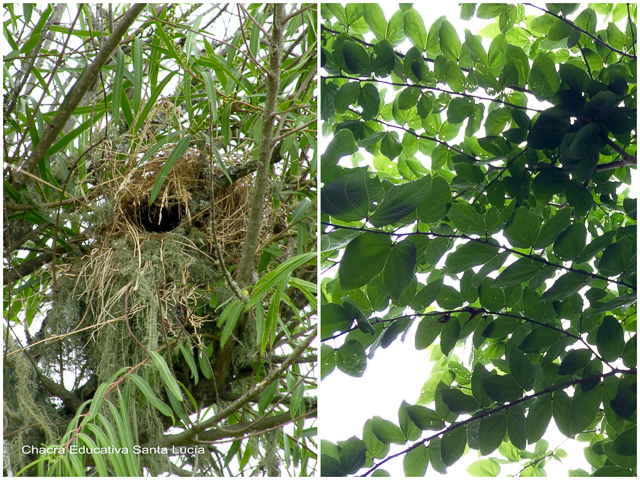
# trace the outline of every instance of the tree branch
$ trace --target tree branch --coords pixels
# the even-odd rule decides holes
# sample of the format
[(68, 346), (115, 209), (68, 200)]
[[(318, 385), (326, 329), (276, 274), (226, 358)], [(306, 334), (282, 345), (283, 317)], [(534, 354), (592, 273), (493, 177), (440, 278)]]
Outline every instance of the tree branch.
[(13, 188), (18, 188), (24, 184), (27, 178), (23, 171), (32, 172), (44, 157), (50, 147), (57, 138), (67, 121), (71, 116), (89, 88), (97, 78), (104, 63), (109, 59), (112, 52), (118, 45), (120, 40), (137, 17), (147, 5), (143, 4), (134, 4), (130, 7), (105, 43), (102, 49), (96, 56), (93, 62), (76, 82), (67, 95), (65, 100), (58, 113), (47, 126), (40, 140), (34, 148), (30, 156), (24, 161), (12, 182)]
[(383, 460), (377, 463), (363, 474), (359, 476), (364, 477), (378, 469), (378, 468), (392, 459), (406, 454), (412, 450), (446, 433), (454, 430), (460, 427), (489, 416), (497, 412), (508, 409), (513, 406), (552, 392), (562, 390), (565, 388), (598, 378), (603, 379), (616, 374), (625, 374), (636, 375), (636, 370), (620, 371), (622, 370), (615, 370), (604, 374), (598, 374), (578, 379), (573, 380), (564, 384), (552, 386), (530, 395), (505, 405), (500, 406), (484, 412), (481, 414), (451, 425), (438, 433), (417, 442), (410, 447), (402, 451), (387, 457)]

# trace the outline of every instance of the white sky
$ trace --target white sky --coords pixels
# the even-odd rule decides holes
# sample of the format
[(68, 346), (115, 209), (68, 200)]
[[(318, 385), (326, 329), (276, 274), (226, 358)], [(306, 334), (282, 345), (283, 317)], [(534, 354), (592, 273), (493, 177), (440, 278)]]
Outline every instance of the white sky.
[[(336, 370), (321, 382), (320, 389), (321, 404), (319, 422), (319, 438), (335, 442), (345, 440), (354, 435), (362, 439), (362, 429), (365, 421), (377, 415), (398, 425), (398, 410), (403, 400), (414, 405), (417, 401), (423, 384), (429, 377), (433, 363), (429, 361), (430, 349), (418, 351), (414, 346), (415, 331), (419, 322), (415, 320), (404, 343), (398, 338), (386, 349), (378, 348), (373, 359), (368, 361), (364, 375), (360, 378), (351, 377)], [(590, 472), (590, 466), (584, 458), (583, 449), (587, 444), (568, 439), (557, 430), (552, 420), (544, 437), (549, 443), (549, 449), (562, 448), (569, 454), (561, 463), (555, 460), (548, 460), (544, 468), (548, 476), (566, 477), (569, 469), (582, 468)], [(478, 35), (479, 30), (492, 22), (474, 17), (469, 21), (460, 20), (460, 6), (455, 2), (418, 2), (412, 5), (421, 13), (427, 30), (436, 19), (443, 15), (457, 28), (459, 38), (464, 42), (464, 29), (468, 28), (472, 33)], [(471, 450), (447, 471), (449, 475), (470, 477), (465, 468), (481, 458), (478, 451)], [(403, 455), (384, 464), (381, 468), (387, 470), (392, 476), (404, 476), (402, 461)], [(502, 464), (500, 476), (517, 475), (525, 461), (520, 463)], [(381, 2), (387, 22), (398, 8), (398, 4), (390, 2)], [(541, 103), (530, 97), (528, 106), (541, 109), (549, 108), (550, 104)], [(391, 445), (391, 453), (399, 452), (407, 447), (399, 445)], [(321, 140), (320, 152), (325, 150), (330, 138), (325, 138)], [(408, 40), (395, 50), (405, 51), (411, 46)], [(427, 476), (441, 476), (429, 465)], [(343, 336), (335, 343), (330, 345), (336, 349), (345, 340)], [(527, 14), (541, 15), (541, 12), (527, 7)], [(486, 458), (503, 458), (497, 450)], [(491, 41), (483, 38), (484, 47), (487, 52)], [(429, 165), (430, 161), (419, 153), (415, 155)], [(325, 275), (332, 278), (335, 274), (335, 269), (330, 269)], [(342, 164), (350, 166), (349, 157), (343, 157)], [(535, 445), (529, 445), (526, 450), (533, 452)], [(485, 135), (482, 128), (477, 137)], [(437, 432), (426, 431), (427, 436)], [(398, 92), (388, 92), (393, 96)], [(461, 138), (465, 129), (461, 129)], [(462, 354), (459, 347), (456, 352)]]

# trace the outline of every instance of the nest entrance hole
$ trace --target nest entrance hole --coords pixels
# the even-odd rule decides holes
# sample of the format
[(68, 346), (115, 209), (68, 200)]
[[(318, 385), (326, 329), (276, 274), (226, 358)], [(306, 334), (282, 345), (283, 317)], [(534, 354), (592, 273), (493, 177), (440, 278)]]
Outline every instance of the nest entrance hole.
[(186, 214), (185, 207), (177, 203), (159, 208), (157, 205), (145, 206), (138, 209), (138, 223), (148, 232), (160, 233), (172, 231), (179, 226)]

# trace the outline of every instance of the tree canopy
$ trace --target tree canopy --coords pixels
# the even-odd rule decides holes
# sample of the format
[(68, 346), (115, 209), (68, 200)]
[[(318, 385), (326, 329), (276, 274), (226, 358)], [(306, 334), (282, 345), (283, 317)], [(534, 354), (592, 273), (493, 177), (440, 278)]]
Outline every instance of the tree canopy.
[(4, 4), (3, 11), (5, 51), (3, 71), (4, 187), (4, 331), (3, 335), (5, 475), (142, 476), (312, 475), (317, 469), (315, 348), (311, 345), (316, 335), (316, 139), (317, 9), (315, 5), (165, 4)]
[(637, 132), (637, 41), (635, 4), (462, 4), (461, 19), (481, 18), (487, 22), (479, 33), (466, 29), (462, 37), (445, 16), (428, 25), (415, 7), (405, 3), (388, 19), (378, 4), (326, 4), (322, 5), (321, 80), (321, 116), (327, 145), (321, 159), (322, 268), (321, 291), (321, 375), (363, 376), (377, 349), (410, 339), (436, 363), (417, 400), (399, 405), (397, 418), (373, 417), (344, 442), (322, 441), (321, 472), (327, 476), (367, 475), (386, 476), (385, 463), (400, 457), (406, 476), (424, 476), (429, 467), (442, 474), (471, 449), (481, 458), (467, 469), (472, 475), (496, 476), (502, 463), (519, 463), (521, 476), (544, 476), (546, 461), (563, 457), (564, 451), (543, 438), (552, 418), (561, 434), (585, 442), (585, 460), (572, 459), (575, 476), (636, 476), (636, 242), (637, 201), (631, 191), (631, 170), (636, 168)]

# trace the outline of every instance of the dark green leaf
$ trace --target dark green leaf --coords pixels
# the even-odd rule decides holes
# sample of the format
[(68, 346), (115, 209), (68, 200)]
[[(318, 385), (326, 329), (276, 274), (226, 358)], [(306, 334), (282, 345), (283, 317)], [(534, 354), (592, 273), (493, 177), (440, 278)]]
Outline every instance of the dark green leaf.
[[(422, 289), (417, 292), (414, 298), (411, 303), (412, 307), (416, 310), (422, 310), (427, 307), (431, 305), (436, 299), (441, 288), (443, 282), (442, 278), (437, 280), (429, 281)], [(429, 345), (426, 345), (424, 348)]]
[(363, 441), (354, 436), (342, 443), (340, 453), (340, 463), (345, 474), (346, 475), (350, 475), (356, 473), (364, 464), (366, 460), (366, 447)]
[(508, 287), (516, 285), (524, 285), (532, 278), (544, 268), (545, 264), (530, 258), (524, 257), (519, 259), (504, 270), (493, 282), (493, 287)]
[(508, 409), (508, 432), (511, 443), (517, 448), (523, 450), (526, 448), (526, 421), (523, 407), (520, 405), (516, 405)]
[(490, 375), (482, 379), (481, 384), (482, 388), (488, 396), (497, 402), (512, 402), (521, 398), (523, 394), (523, 390), (512, 375)]
[(538, 326), (531, 331), (523, 340), (519, 347), (523, 352), (536, 352), (547, 348), (554, 344), (561, 336), (562, 334), (556, 330), (542, 326)]
[(364, 48), (359, 44), (350, 40), (344, 41), (343, 48), (344, 62), (349, 72), (361, 76), (369, 76), (371, 72), (371, 65), (369, 56)]
[(518, 248), (528, 248), (534, 245), (540, 232), (540, 218), (533, 212), (525, 208), (517, 208), (510, 220), (508, 221), (504, 230), (504, 236), (508, 239), (510, 244)]
[(393, 300), (398, 300), (403, 293), (415, 278), (414, 271), (416, 263), (416, 248), (414, 243), (410, 239), (406, 239), (393, 246), (389, 255), (383, 271), (384, 284), (387, 291)]
[(382, 9), (379, 4), (373, 3), (366, 3), (362, 5), (364, 18), (367, 24), (371, 30), (378, 39), (384, 39), (387, 31), (387, 23)]
[(448, 211), (447, 215), (451, 220), (456, 228), (463, 233), (470, 234), (485, 234), (485, 225), (483, 217), (467, 204), (459, 203), (454, 203)]
[(447, 214), (447, 210), (451, 201), (451, 193), (449, 183), (443, 178), (439, 176), (433, 176), (431, 183), (430, 188), (425, 188), (423, 192), (424, 198), (418, 209), (418, 217), (422, 223), (428, 224), (436, 222), (442, 218)]
[(489, 323), (483, 331), (482, 336), (486, 338), (503, 338), (512, 333), (521, 325), (521, 321), (514, 318), (499, 316), (496, 320)]
[(382, 139), (380, 147), (380, 152), (391, 160), (395, 159), (402, 151), (402, 145), (400, 142), (397, 132), (393, 131), (391, 132), (387, 132)]
[(559, 300), (574, 294), (587, 285), (593, 280), (590, 276), (577, 272), (569, 272), (555, 280), (554, 284), (543, 294), (542, 299), (543, 301), (554, 300)]
[(596, 340), (597, 347), (602, 359), (608, 362), (613, 362), (622, 356), (623, 350), (625, 345), (623, 329), (619, 322), (612, 316), (606, 316), (598, 328)]
[(378, 89), (372, 84), (368, 83), (363, 85), (359, 92), (358, 103), (362, 108), (362, 119), (366, 121), (373, 119), (378, 113), (380, 105), (380, 99)]
[(479, 429), (479, 437), (478, 437), (481, 455), (489, 455), (500, 446), (507, 430), (507, 417), (504, 410), (502, 410), (481, 419)]
[(571, 404), (571, 409), (570, 413), (571, 419), (571, 434), (574, 435), (583, 432), (595, 419), (599, 409), (602, 399), (602, 388), (596, 387), (585, 393), (580, 389), (576, 389)]
[(464, 272), (474, 266), (484, 264), (496, 256), (498, 252), (498, 247), (492, 244), (469, 241), (461, 246), (447, 257), (446, 262), (447, 269), (452, 273)]
[[(339, 274), (341, 288), (346, 291), (362, 287), (370, 281), (383, 270), (392, 247), (392, 242), (388, 235), (365, 232), (361, 235), (350, 242), (345, 249), (344, 255), (340, 263)], [(365, 257), (367, 262), (362, 262)]]
[(611, 451), (618, 455), (629, 456), (633, 456), (637, 455), (637, 429), (635, 425), (623, 432), (612, 442)]
[(406, 440), (400, 428), (393, 423), (375, 415), (372, 419), (372, 430), (375, 436), (382, 442), (386, 444), (392, 443), (401, 444), (405, 444)]
[(336, 357), (336, 365), (340, 370), (348, 375), (356, 377), (361, 377), (363, 374), (366, 367), (366, 354), (362, 345), (358, 342), (354, 340), (348, 340), (337, 350)]
[(332, 336), (336, 332), (341, 332), (349, 329), (353, 323), (353, 318), (344, 309), (342, 305), (331, 303), (322, 305), (321, 332), (322, 339)]
[(448, 355), (455, 345), (459, 339), (460, 333), (460, 324), (458, 318), (453, 315), (444, 325), (442, 331), (440, 342), (440, 346), (443, 354)]
[(529, 147), (536, 149), (553, 149), (560, 146), (571, 124), (569, 116), (563, 111), (556, 106), (542, 112), (529, 132), (528, 141)]
[(466, 426), (460, 426), (448, 431), (442, 436), (441, 445), (441, 456), (442, 460), (446, 466), (451, 466), (461, 457), (465, 450), (467, 437), (466, 432)]
[(322, 213), (326, 214), (343, 221), (348, 222), (360, 220), (368, 216), (369, 210), (375, 200), (379, 199), (382, 192), (381, 186), (378, 177), (371, 177), (370, 173), (364, 170), (358, 170), (350, 174), (341, 176), (334, 181), (324, 186), (321, 193), (322, 205)]
[(424, 444), (420, 444), (411, 450), (404, 456), (403, 465), (404, 473), (406, 477), (424, 477), (427, 470), (429, 459), (429, 452), (427, 448)]
[(625, 271), (631, 267), (633, 258), (633, 248), (631, 240), (627, 237), (623, 237), (616, 242), (608, 246), (604, 251), (598, 265), (598, 269), (601, 274), (607, 276), (615, 276)]
[(406, 406), (407, 413), (414, 424), (422, 430), (441, 430), (445, 425), (436, 412), (423, 406), (413, 405)]
[(558, 372), (559, 375), (571, 375), (583, 368), (588, 364), (591, 358), (591, 351), (586, 349), (579, 349), (575, 350), (571, 350), (564, 359), (563, 359)]
[(555, 241), (562, 231), (566, 229), (570, 224), (572, 210), (566, 207), (558, 212), (545, 222), (540, 231), (540, 233), (534, 245), (535, 249), (545, 248), (555, 242)]
[(388, 190), (384, 198), (372, 214), (369, 220), (374, 226), (379, 227), (397, 222), (415, 210), (424, 200), (424, 191), (431, 182), (430, 177), (426, 176), (418, 180), (400, 185), (394, 186)]
[(529, 87), (539, 101), (549, 100), (554, 93), (558, 90), (558, 74), (556, 71), (554, 62), (545, 53), (541, 52), (536, 56), (532, 66), (529, 78)]
[(529, 409), (529, 411), (525, 422), (527, 439), (528, 443), (531, 444), (538, 442), (542, 437), (546, 431), (552, 415), (552, 401), (551, 394), (546, 394), (536, 398), (536, 399)]
[(583, 223), (574, 223), (561, 233), (555, 242), (553, 250), (555, 255), (561, 260), (566, 261), (575, 260), (583, 250), (586, 244), (587, 229)]
[(442, 396), (443, 401), (451, 411), (460, 414), (472, 413), (477, 411), (480, 407), (480, 406), (473, 396), (464, 394), (462, 391), (456, 388), (443, 388), (439, 390)]
[(463, 97), (461, 98), (456, 98), (452, 100), (447, 111), (447, 120), (452, 124), (462, 123), (465, 119), (473, 115), (474, 110), (475, 106), (473, 99)]

